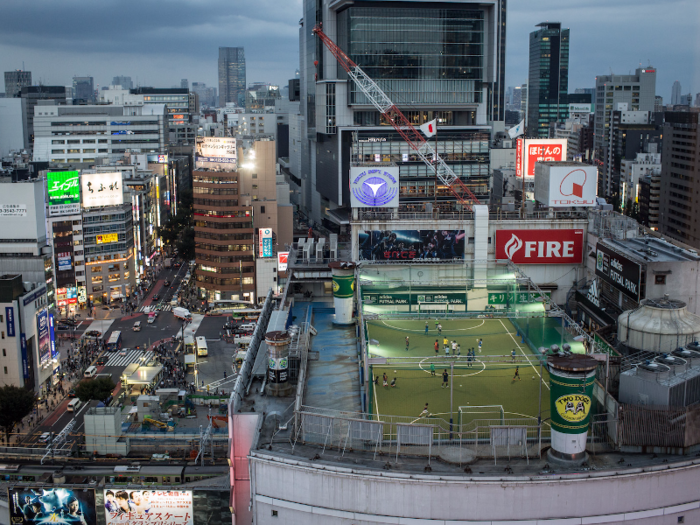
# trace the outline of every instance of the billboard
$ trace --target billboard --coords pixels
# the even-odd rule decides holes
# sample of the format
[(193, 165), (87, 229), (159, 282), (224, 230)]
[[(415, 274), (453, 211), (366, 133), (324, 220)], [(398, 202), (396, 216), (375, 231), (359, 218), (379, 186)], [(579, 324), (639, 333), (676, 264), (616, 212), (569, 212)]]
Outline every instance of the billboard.
[(359, 255), (361, 260), (388, 260), (405, 261), (409, 260), (418, 262), (440, 261), (464, 258), (465, 242), (465, 230), (374, 230), (359, 232)]
[(598, 171), (596, 166), (570, 162), (552, 163), (548, 165), (540, 164), (535, 174), (535, 199), (546, 206), (553, 207), (588, 207), (597, 205), (597, 179)]
[(374, 168), (360, 167), (350, 167), (350, 190), (351, 204), (352, 208), (363, 207), (375, 207), (398, 208), (399, 202), (399, 167)]
[(640, 298), (641, 265), (613, 251), (602, 244), (598, 243), (596, 247), (596, 267), (595, 274), (627, 296), (638, 302)]
[(34, 488), (28, 487), (13, 487), (8, 489), (10, 523), (14, 525), (32, 525), (47, 524), (96, 525), (97, 521), (96, 517), (95, 490), (87, 489), (72, 490), (74, 489), (41, 487)]
[(575, 113), (593, 113), (593, 103), (569, 103), (569, 114), (571, 115)]
[(72, 268), (72, 256), (70, 252), (58, 252), (57, 255), (57, 271), (70, 271)]
[(582, 229), (539, 229), (535, 230), (496, 230), (496, 246), (495, 251), (497, 260), (504, 260), (508, 259), (517, 264), (578, 264), (582, 262), (583, 256), (584, 235)]
[(77, 287), (66, 287), (64, 288), (59, 288), (56, 290), (57, 294), (57, 306), (65, 306), (71, 304), (75, 304), (78, 302), (77, 295)]
[(82, 200), (83, 206), (87, 208), (93, 207), (119, 205), (123, 204), (122, 172), (112, 172), (108, 173), (83, 174), (81, 178)]
[(56, 216), (80, 213), (80, 179), (78, 171), (66, 171), (62, 172), (47, 172), (47, 185), (49, 216)]
[(197, 140), (195, 155), (195, 168), (218, 168), (234, 170), (237, 168), (237, 143), (235, 138), (223, 137), (205, 137)]
[(289, 252), (278, 252), (278, 272), (286, 272), (288, 267), (288, 258)]
[(157, 523), (161, 525), (193, 525), (192, 491), (164, 490), (125, 490), (121, 487), (112, 490), (104, 489), (105, 518), (106, 525), (117, 525), (133, 523)]
[(563, 161), (567, 160), (567, 139), (518, 139), (518, 143), (516, 143), (516, 175), (520, 177), (524, 175), (533, 177), (535, 172), (535, 163), (545, 161)]
[(259, 257), (272, 257), (273, 253), (272, 244), (272, 230), (269, 228), (259, 228)]
[(51, 359), (50, 338), (48, 316), (48, 312), (46, 308), (44, 308), (36, 314), (37, 334), (40, 366), (44, 365)]
[(6, 323), (7, 327), (8, 337), (15, 337), (16, 335), (15, 328), (14, 307), (6, 307)]
[(118, 242), (118, 234), (116, 233), (110, 233), (112, 234), (107, 234), (97, 235), (96, 238), (96, 244), (102, 244), (109, 243)]
[(166, 154), (148, 154), (147, 157), (147, 161), (148, 163), (152, 163), (167, 164), (168, 162), (168, 155)]

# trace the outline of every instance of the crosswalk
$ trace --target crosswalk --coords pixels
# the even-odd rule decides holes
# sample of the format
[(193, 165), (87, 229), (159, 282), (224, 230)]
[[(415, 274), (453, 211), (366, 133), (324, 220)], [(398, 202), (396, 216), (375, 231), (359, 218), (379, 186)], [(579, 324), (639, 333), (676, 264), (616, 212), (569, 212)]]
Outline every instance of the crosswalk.
[[(143, 313), (145, 312), (149, 312), (153, 309), (155, 309), (155, 306), (141, 306), (138, 311)], [(156, 311), (171, 311), (173, 307), (169, 304), (163, 304), (165, 305), (161, 305), (161, 309)]]
[(106, 366), (126, 366), (133, 363), (148, 363), (154, 356), (155, 352), (142, 350), (130, 350), (123, 356), (119, 355), (119, 352), (115, 352), (111, 354), (107, 362)]

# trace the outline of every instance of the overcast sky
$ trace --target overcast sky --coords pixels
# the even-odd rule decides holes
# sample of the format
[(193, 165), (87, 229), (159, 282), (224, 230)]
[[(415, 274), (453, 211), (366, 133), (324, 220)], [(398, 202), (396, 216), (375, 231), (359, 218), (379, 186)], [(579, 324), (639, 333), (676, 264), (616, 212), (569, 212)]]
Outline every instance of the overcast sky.
[[(5, 0), (1, 3), (0, 30), (0, 67), (5, 71), (23, 68), (32, 72), (33, 82), (48, 85), (71, 85), (73, 75), (94, 76), (96, 85), (107, 86), (116, 75), (131, 76), (135, 84), (159, 87), (179, 86), (182, 78), (217, 86), (218, 46), (245, 46), (248, 82), (261, 81), (285, 85), (298, 67), (298, 24), (302, 14), (302, 0), (101, 0), (97, 2), (85, 0)], [(593, 87), (597, 74), (626, 74), (650, 63), (657, 68), (657, 94), (669, 102), (672, 82), (680, 80), (683, 93), (700, 93), (700, 0), (508, 0), (506, 85), (518, 85), (527, 81), (528, 35), (542, 21), (559, 21), (571, 30), (570, 75), (568, 88)]]

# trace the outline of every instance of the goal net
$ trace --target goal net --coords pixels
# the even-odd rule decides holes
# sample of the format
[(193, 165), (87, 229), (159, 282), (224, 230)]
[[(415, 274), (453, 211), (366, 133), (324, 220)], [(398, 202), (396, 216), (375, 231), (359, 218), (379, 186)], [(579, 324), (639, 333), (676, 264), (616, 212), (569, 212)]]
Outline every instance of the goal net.
[(490, 425), (500, 424), (501, 425), (505, 424), (505, 419), (504, 410), (502, 405), (489, 405), (475, 406), (467, 405), (467, 406), (458, 406), (458, 423), (460, 429), (464, 425), (468, 424), (475, 420), (488, 420)]
[(419, 313), (449, 313), (450, 311), (454, 311), (454, 306), (447, 303), (423, 302), (418, 302)]

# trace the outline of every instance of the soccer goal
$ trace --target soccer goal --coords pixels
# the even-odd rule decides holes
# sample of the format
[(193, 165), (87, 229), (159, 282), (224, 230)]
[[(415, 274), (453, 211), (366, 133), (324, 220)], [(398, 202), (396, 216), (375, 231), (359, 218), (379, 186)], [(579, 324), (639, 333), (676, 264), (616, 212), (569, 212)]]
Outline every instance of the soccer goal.
[(503, 425), (505, 422), (504, 410), (502, 405), (494, 405), (474, 406), (468, 405), (458, 407), (458, 424), (460, 429), (467, 424), (474, 420), (488, 420), (493, 422), (489, 424), (499, 424)]
[(420, 313), (429, 313), (427, 314), (436, 313), (448, 313), (454, 310), (454, 308), (450, 309), (450, 306), (454, 306), (447, 303), (423, 302), (418, 302), (418, 308)]

